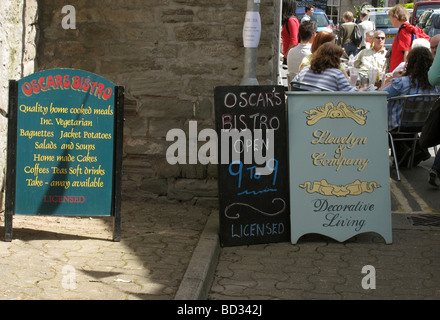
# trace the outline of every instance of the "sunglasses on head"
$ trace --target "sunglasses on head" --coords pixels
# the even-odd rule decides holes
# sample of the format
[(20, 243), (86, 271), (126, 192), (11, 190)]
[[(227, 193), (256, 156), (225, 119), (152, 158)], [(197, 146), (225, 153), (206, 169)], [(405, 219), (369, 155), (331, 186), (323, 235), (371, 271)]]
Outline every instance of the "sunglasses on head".
[(386, 38), (384, 37), (376, 36), (375, 38), (379, 40), (383, 40)]

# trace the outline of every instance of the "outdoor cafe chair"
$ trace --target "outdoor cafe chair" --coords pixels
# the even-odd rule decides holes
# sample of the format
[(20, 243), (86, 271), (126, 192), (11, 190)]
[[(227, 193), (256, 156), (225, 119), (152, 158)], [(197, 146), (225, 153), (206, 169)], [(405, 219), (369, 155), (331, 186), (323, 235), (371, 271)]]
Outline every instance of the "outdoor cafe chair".
[(390, 138), (391, 150), (395, 165), (398, 179), (400, 182), (399, 166), (395, 151), (394, 145), (395, 141), (411, 141), (412, 143), (409, 159), (407, 165), (408, 168), (412, 168), (416, 151), (416, 145), (425, 122), (435, 102), (440, 96), (436, 94), (415, 94), (413, 95), (408, 95), (393, 97), (388, 99), (388, 104), (393, 101), (400, 100), (402, 104), (402, 110), (400, 118), (401, 122), (400, 126), (388, 132), (389, 138)]
[(332, 90), (316, 85), (304, 82), (298, 81), (291, 81), (290, 83), (290, 87), (291, 91), (325, 91), (332, 92)]

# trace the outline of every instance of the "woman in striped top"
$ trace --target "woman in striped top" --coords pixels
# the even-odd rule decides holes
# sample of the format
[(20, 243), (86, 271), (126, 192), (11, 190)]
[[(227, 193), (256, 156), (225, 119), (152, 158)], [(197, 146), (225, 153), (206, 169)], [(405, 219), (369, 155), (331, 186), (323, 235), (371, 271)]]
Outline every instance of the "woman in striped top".
[(308, 83), (324, 87), (333, 91), (355, 91), (356, 89), (350, 85), (343, 72), (339, 68), (341, 61), (340, 59), (344, 52), (342, 48), (335, 44), (330, 42), (328, 42), (321, 45), (313, 55), (310, 66), (304, 67), (294, 80)]

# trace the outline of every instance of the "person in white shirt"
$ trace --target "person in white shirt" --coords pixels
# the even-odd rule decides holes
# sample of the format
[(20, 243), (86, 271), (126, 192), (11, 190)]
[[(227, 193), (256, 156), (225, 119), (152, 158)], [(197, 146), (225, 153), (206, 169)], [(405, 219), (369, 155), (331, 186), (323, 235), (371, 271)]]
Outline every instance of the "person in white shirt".
[(308, 21), (312, 20), (311, 19), (312, 14), (313, 16), (314, 10), (314, 6), (312, 5), (307, 5), (305, 8), (305, 15), (302, 17), (301, 22)]
[(368, 20), (369, 18), (369, 12), (367, 11), (363, 11), (360, 13), (360, 17), (361, 21), (358, 25), (359, 30), (362, 36), (362, 41), (360, 46), (362, 50), (366, 45), (366, 33), (375, 29), (374, 23), (373, 22)]
[(301, 41), (298, 45), (290, 50), (287, 57), (288, 73), (288, 78), (289, 82), (299, 71), (299, 67), (304, 57), (311, 54), (311, 48), (314, 38), (315, 40), (317, 29), (317, 25), (315, 21), (311, 20), (300, 23), (299, 34)]
[(361, 50), (366, 49), (368, 49), (372, 47), (374, 42), (373, 43), (375, 30), (370, 30), (365, 33), (365, 47), (361, 48)]
[(385, 48), (385, 33), (379, 30), (374, 33), (373, 45), (372, 48), (361, 50), (355, 58), (354, 65), (355, 68), (359, 68), (359, 72), (363, 74), (367, 74), (369, 70), (376, 70), (379, 72), (385, 72), (386, 66), (386, 55), (387, 51)]

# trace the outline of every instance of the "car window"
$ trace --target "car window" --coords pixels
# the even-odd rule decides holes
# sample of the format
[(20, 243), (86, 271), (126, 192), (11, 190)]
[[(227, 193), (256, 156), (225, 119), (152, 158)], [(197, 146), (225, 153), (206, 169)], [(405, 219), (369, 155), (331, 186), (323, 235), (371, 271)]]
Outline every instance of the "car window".
[[(315, 14), (311, 16), (311, 19), (317, 22), (317, 27), (326, 27), (330, 24), (329, 23), (325, 15), (321, 14)], [(305, 14), (298, 14), (297, 16), (300, 21), (304, 15)]]
[(370, 15), (370, 20), (374, 22), (376, 26), (376, 28), (393, 28), (392, 24), (388, 15), (389, 14), (382, 14), (378, 15)]
[(329, 23), (324, 15), (312, 15), (311, 19), (316, 21), (318, 26), (321, 27), (326, 27), (330, 24)]
[(431, 4), (428, 6), (419, 6), (417, 7), (415, 16), (416, 18), (420, 18), (420, 17), (426, 10), (435, 9), (440, 9), (440, 4)]
[(436, 14), (431, 14), (426, 22), (425, 27), (426, 28), (430, 27), (432, 23), (433, 18), (435, 15)]
[(439, 29), (440, 27), (440, 14), (433, 14), (434, 17), (433, 18), (432, 22), (433, 26), (435, 29)]
[(432, 11), (425, 11), (421, 16), (419, 22), (420, 23), (422, 24), (427, 22), (427, 21), (432, 14)]

